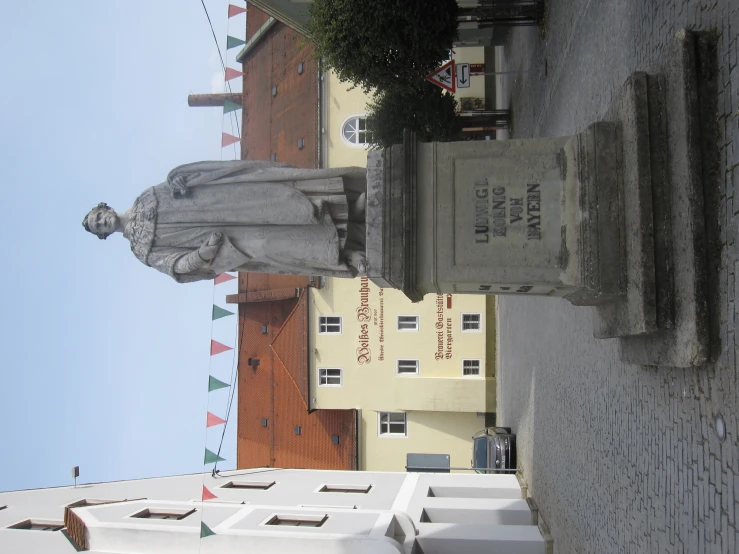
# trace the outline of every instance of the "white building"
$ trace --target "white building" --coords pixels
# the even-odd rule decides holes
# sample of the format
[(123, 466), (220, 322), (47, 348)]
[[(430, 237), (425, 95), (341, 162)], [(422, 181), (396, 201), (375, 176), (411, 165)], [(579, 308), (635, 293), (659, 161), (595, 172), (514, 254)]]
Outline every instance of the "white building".
[[(217, 475), (201, 474), (0, 493), (0, 552), (10, 554), (63, 554), (77, 552), (131, 554), (298, 553), (304, 554), (363, 553), (422, 554), (503, 552), (507, 553), (544, 554), (547, 547), (515, 476), (414, 473), (350, 472), (259, 468), (226, 472)], [(203, 486), (218, 498), (201, 501)], [(215, 535), (201, 538), (202, 521)]]

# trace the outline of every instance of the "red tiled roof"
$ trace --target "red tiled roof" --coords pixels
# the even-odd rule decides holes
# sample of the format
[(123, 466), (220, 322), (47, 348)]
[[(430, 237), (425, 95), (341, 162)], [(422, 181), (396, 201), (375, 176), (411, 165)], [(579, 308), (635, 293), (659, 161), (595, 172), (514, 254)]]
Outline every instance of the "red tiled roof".
[[(277, 160), (302, 168), (318, 168), (318, 62), (315, 58), (313, 45), (303, 36), (281, 23), (276, 23), (249, 53), (242, 66), (243, 76), (243, 122), (242, 159), (259, 160), (270, 160), (272, 154), (277, 154)], [(251, 37), (268, 18), (266, 14), (249, 4), (247, 8), (247, 37)], [(298, 149), (298, 139), (303, 139), (303, 149)], [(298, 66), (303, 63), (303, 74), (298, 74)], [(277, 95), (272, 95), (272, 87), (277, 85)]]
[(306, 410), (309, 409), (308, 343), (308, 310), (306, 289), (304, 289), (295, 307), (281, 328), (275, 336), (270, 346), (278, 363), (287, 374), (299, 393)]
[[(299, 298), (239, 304), (239, 347), (237, 455), (237, 468), (246, 468), (267, 466), (295, 468), (356, 470), (357, 435), (356, 410), (322, 410), (308, 411), (309, 392), (308, 388), (307, 295), (305, 290)], [(239, 273), (239, 293), (294, 287), (306, 287), (310, 282), (308, 277)], [(256, 367), (247, 364), (248, 358), (260, 360)], [(332, 441), (333, 435), (339, 436), (339, 445)], [(267, 325), (267, 334), (262, 333), (263, 325)], [(300, 427), (300, 434), (295, 434), (295, 427)], [(262, 425), (263, 418), (267, 420), (267, 427)]]

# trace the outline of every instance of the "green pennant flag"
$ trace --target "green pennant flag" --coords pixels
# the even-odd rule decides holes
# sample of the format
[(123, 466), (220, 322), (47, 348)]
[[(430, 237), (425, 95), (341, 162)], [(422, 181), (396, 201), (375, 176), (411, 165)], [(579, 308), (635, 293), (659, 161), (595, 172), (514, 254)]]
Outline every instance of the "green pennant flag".
[(204, 464), (208, 464), (213, 463), (220, 461), (225, 461), (225, 459), (214, 453), (206, 448), (205, 450), (204, 463)]
[(200, 538), (203, 538), (215, 535), (214, 531), (211, 530), (205, 523), (201, 521), (201, 529)]
[(224, 114), (228, 113), (242, 109), (242, 105), (231, 101), (229, 100), (224, 100), (223, 112)]
[(224, 309), (216, 305), (213, 305), (212, 320), (215, 320), (232, 315), (235, 313)]
[(231, 49), (232, 48), (237, 47), (246, 43), (245, 41), (238, 38), (237, 37), (227, 36), (227, 49)]
[(224, 388), (230, 387), (230, 385), (215, 378), (213, 376), (209, 376), (209, 380), (208, 391), (210, 392)]

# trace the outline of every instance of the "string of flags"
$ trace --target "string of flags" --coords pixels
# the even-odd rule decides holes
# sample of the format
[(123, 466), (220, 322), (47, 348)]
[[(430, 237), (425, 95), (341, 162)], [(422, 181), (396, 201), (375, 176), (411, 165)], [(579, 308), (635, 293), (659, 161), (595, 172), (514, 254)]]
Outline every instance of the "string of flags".
[[(223, 115), (242, 109), (242, 104), (230, 100), (225, 100), (223, 107)], [(224, 132), (222, 132), (222, 148), (241, 142), (241, 138)], [(226, 66), (224, 78), (226, 82), (244, 76), (243, 72)], [(228, 35), (226, 45), (227, 50), (246, 44), (246, 41), (234, 36)], [(230, 18), (246, 12), (246, 8), (229, 4), (228, 10), (228, 17)]]
[[(208, 393), (231, 387), (231, 385), (209, 374), (208, 385)], [(226, 420), (208, 410), (206, 416), (206, 429), (225, 424)], [(210, 351), (211, 357), (234, 349), (211, 338)], [(224, 309), (214, 303), (212, 307), (212, 322), (217, 320), (234, 315), (234, 312)], [(204, 454), (204, 465), (225, 461), (219, 454), (211, 451), (206, 446)], [(223, 115), (243, 109), (242, 104), (229, 100), (224, 100)], [(246, 44), (246, 41), (228, 34), (226, 45), (227, 50)], [(226, 147), (241, 141), (241, 138), (222, 132), (222, 147)], [(228, 19), (247, 12), (244, 7), (228, 4)], [(243, 76), (243, 72), (226, 67), (224, 76), (226, 82)], [(217, 276), (214, 280), (214, 286), (229, 282), (237, 277), (226, 272)], [(217, 534), (201, 519), (200, 539)], [(202, 490), (202, 500), (206, 501), (218, 498), (203, 483)]]

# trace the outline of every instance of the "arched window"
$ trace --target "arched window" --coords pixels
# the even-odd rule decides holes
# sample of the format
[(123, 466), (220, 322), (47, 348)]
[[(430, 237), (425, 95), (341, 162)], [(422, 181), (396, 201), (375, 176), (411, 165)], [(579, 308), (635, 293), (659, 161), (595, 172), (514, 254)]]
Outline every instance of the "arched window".
[(345, 142), (356, 147), (364, 147), (367, 143), (368, 135), (366, 127), (366, 117), (363, 115), (353, 115), (345, 120), (342, 126), (342, 136)]

